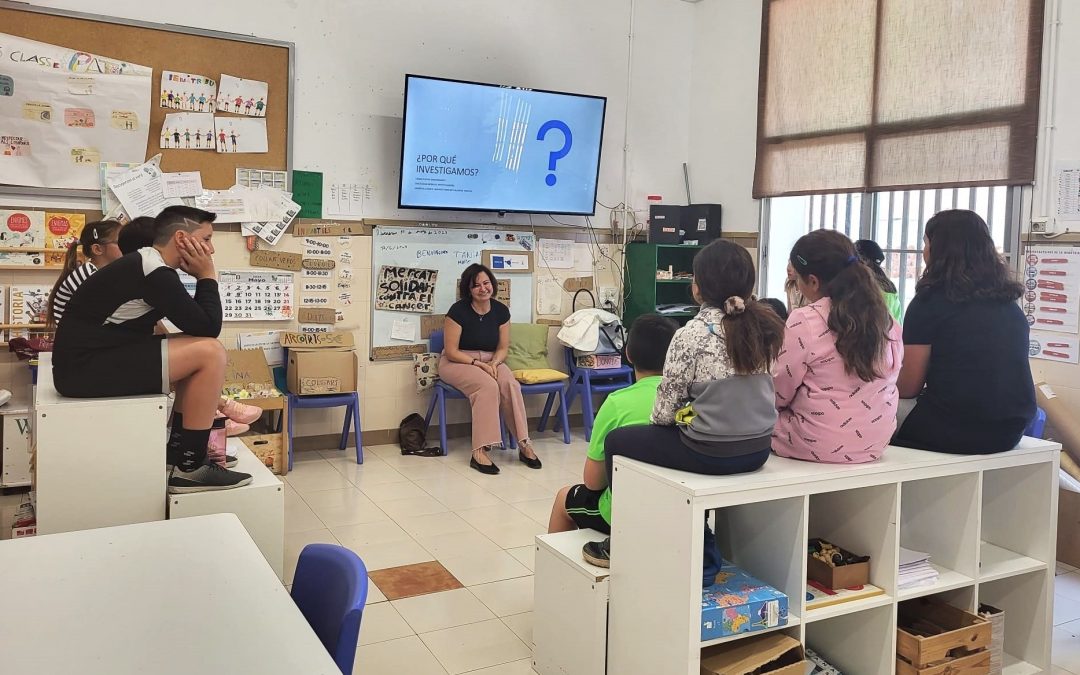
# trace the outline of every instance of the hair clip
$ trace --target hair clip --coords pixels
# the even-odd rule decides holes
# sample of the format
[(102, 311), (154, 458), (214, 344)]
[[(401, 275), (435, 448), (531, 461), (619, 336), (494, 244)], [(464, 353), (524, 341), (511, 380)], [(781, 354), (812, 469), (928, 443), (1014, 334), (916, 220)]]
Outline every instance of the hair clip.
[(98, 240), (99, 236), (98, 231), (96, 227), (92, 228), (92, 235), (94, 240)]
[(808, 261), (800, 255), (796, 254), (795, 258), (798, 263), (804, 266), (808, 265)]

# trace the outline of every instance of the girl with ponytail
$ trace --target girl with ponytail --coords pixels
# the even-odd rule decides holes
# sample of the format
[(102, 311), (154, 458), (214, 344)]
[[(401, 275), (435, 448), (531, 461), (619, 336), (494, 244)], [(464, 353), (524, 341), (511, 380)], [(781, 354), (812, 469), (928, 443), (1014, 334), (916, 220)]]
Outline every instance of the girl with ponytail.
[(851, 241), (837, 231), (817, 230), (798, 239), (789, 258), (801, 293), (809, 304), (790, 313), (774, 376), (778, 414), (772, 447), (778, 455), (802, 460), (831, 463), (861, 463), (879, 459), (895, 430), (898, 393), (896, 383), (903, 359), (902, 329), (888, 311), (882, 292), (870, 269), (862, 263)]
[[(122, 223), (114, 220), (104, 220), (86, 224), (78, 241), (70, 245), (65, 256), (63, 269), (49, 296), (46, 324), (50, 328), (55, 328), (59, 322), (68, 301), (79, 286), (98, 269), (119, 258), (122, 254), (117, 242)], [(82, 265), (78, 264), (80, 251), (85, 261)]]

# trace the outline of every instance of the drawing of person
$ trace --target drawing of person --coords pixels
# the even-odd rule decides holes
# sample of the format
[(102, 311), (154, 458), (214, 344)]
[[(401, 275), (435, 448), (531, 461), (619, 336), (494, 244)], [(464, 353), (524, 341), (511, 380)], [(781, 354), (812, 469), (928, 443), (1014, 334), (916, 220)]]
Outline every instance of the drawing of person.
[(251, 110), (255, 103), (253, 98), (249, 98), (245, 104), (245, 114), (249, 115), (251, 114)]
[(194, 135), (196, 146), (196, 148), (202, 148), (202, 136), (200, 131), (197, 129)]
[(190, 149), (191, 145), (191, 134), (190, 129), (185, 129), (185, 135), (184, 133), (185, 141), (185, 147)]
[(168, 102), (168, 94), (166, 90), (162, 90), (160, 94), (160, 103), (161, 107), (166, 107)]
[(174, 147), (178, 149), (180, 148), (180, 132), (178, 128), (174, 129), (172, 134), (173, 138)]
[(205, 94), (200, 94), (198, 100), (199, 106), (199, 110), (202, 111), (205, 109), (205, 105), (207, 101)]
[(170, 89), (167, 94), (167, 99), (168, 107), (173, 107), (173, 103), (174, 97), (173, 93)]
[(219, 152), (226, 152), (226, 135), (224, 130), (221, 130), (218, 135), (218, 148), (217, 148)]
[(237, 152), (237, 134), (235, 130), (231, 130), (230, 134), (230, 138), (233, 152)]
[(162, 138), (162, 148), (169, 148), (169, 134), (167, 129), (163, 129)]
[(213, 133), (209, 129), (206, 133), (206, 146), (208, 149), (212, 149), (214, 144), (213, 143)]
[(194, 92), (193, 92), (188, 96), (189, 109), (193, 110), (195, 109), (195, 105), (196, 99)]
[(259, 98), (255, 105), (256, 109), (256, 116), (263, 116), (264, 114), (265, 103), (263, 98)]
[(234, 100), (235, 107), (234, 112), (239, 113), (241, 107), (243, 103), (243, 98), (239, 94)]

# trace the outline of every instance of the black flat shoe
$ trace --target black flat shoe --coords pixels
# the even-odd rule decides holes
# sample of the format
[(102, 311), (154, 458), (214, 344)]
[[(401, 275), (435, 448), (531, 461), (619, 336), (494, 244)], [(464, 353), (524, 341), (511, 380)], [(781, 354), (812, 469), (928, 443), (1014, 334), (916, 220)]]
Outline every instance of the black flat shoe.
[(530, 458), (526, 456), (521, 452), (519, 450), (519, 461), (523, 463), (527, 466), (532, 469), (538, 469), (542, 468), (542, 463), (538, 457)]
[(495, 475), (500, 473), (500, 469), (493, 463), (489, 464), (481, 464), (473, 457), (470, 461), (470, 467), (484, 474), (491, 475)]

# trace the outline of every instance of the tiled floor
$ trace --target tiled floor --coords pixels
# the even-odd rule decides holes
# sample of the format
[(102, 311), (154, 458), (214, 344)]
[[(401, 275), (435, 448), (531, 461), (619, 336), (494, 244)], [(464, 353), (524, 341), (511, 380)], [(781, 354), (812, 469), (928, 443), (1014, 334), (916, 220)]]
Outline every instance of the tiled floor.
[(404, 457), (397, 446), (366, 447), (364, 465), (356, 466), (350, 450), (300, 454), (286, 480), (286, 583), (290, 583), (299, 551), (310, 542), (337, 542), (358, 551), (371, 571), (437, 561), (464, 587), (389, 601), (373, 582), (363, 620), (354, 672), (364, 675), (441, 675), (463, 673), (482, 675), (532, 675), (533, 537), (546, 529), (554, 492), (563, 485), (580, 481), (586, 446), (580, 438), (569, 446), (551, 438), (535, 441), (545, 468), (536, 472), (517, 462), (516, 452), (492, 453), (493, 460), (503, 469), (499, 476), (485, 476), (469, 468), (464, 442), (454, 443), (455, 452), (448, 458)]

